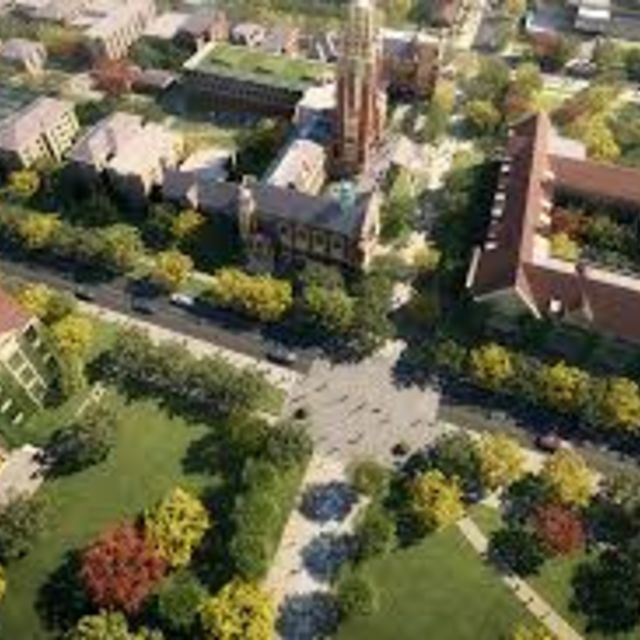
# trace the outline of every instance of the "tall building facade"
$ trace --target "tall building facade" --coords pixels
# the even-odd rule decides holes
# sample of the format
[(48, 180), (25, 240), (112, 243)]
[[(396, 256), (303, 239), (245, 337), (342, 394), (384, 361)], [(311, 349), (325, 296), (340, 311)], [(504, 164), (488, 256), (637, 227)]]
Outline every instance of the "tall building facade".
[(336, 127), (334, 145), (334, 167), (336, 175), (347, 176), (356, 174), (366, 169), (370, 161), (374, 148), (382, 139), (386, 106), (386, 96), (381, 86), (382, 78), (382, 50), (379, 24), (374, 0), (352, 0), (349, 9), (348, 21), (341, 37), (337, 74), (337, 96)]

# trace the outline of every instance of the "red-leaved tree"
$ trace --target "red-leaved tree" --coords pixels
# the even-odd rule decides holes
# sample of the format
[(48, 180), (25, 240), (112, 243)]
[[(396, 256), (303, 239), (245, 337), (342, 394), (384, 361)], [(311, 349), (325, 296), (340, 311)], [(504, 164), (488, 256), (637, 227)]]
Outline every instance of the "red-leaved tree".
[(121, 609), (127, 613), (136, 613), (147, 596), (167, 570), (166, 563), (157, 553), (142, 531), (133, 525), (125, 523), (105, 533), (85, 551), (82, 557), (81, 576), (85, 587), (92, 600), (97, 607), (108, 609)]
[(585, 537), (583, 523), (579, 515), (573, 510), (564, 506), (555, 504), (547, 504), (539, 507), (536, 511), (534, 517), (534, 526), (537, 534), (548, 551), (553, 554), (566, 555), (576, 550), (584, 545)]

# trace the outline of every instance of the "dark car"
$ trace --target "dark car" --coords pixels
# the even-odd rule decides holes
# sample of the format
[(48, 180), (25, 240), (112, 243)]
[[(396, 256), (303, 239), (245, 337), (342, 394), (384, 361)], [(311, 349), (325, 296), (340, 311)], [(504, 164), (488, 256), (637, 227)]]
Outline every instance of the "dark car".
[(134, 298), (131, 303), (131, 307), (133, 311), (146, 315), (151, 315), (154, 313), (154, 309), (148, 300), (138, 298)]
[(74, 291), (74, 294), (76, 298), (82, 301), (91, 302), (95, 301), (95, 293), (86, 287), (82, 286), (78, 286)]
[(561, 439), (554, 433), (549, 433), (542, 435), (538, 435), (535, 440), (535, 443), (538, 448), (546, 452), (552, 453), (555, 452), (561, 448), (563, 444)]
[(296, 353), (286, 348), (279, 345), (273, 345), (268, 348), (266, 354), (268, 359), (275, 363), (289, 366), (293, 365), (297, 362), (298, 358)]

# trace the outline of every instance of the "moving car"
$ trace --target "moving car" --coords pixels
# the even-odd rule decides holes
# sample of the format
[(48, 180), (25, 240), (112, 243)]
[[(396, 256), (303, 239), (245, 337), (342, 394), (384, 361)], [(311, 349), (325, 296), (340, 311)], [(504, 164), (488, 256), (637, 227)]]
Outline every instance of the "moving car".
[(268, 347), (266, 354), (268, 359), (275, 363), (290, 366), (295, 364), (298, 359), (297, 354), (291, 350), (279, 345), (272, 345)]
[(146, 315), (151, 315), (154, 313), (154, 309), (148, 300), (143, 299), (139, 298), (133, 298), (131, 303), (131, 307), (133, 311)]
[(192, 308), (195, 304), (195, 300), (193, 297), (186, 294), (178, 293), (174, 293), (170, 295), (169, 299), (172, 304), (179, 307)]
[(79, 286), (74, 289), (74, 294), (77, 299), (87, 302), (91, 302), (95, 300), (95, 295), (93, 291), (84, 286)]

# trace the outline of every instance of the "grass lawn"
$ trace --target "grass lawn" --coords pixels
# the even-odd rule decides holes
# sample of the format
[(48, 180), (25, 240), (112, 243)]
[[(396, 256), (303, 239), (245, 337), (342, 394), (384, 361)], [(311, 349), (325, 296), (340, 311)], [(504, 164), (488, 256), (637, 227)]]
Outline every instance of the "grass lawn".
[(380, 593), (379, 610), (368, 618), (355, 618), (344, 624), (337, 635), (338, 640), (388, 640), (396, 638), (400, 640), (499, 640), (507, 635), (518, 622), (530, 619), (526, 611), (499, 580), (493, 570), (482, 561), (456, 528), (451, 528), (430, 536), (420, 544), (374, 560), (367, 568)]
[(331, 71), (331, 66), (303, 58), (294, 58), (284, 55), (273, 55), (267, 54), (260, 50), (247, 47), (218, 43), (208, 58), (203, 63), (203, 69), (210, 68), (214, 70), (222, 68), (246, 74), (272, 78), (274, 83), (286, 83), (294, 85), (303, 85), (319, 80), (322, 76)]
[(210, 427), (188, 423), (180, 418), (169, 416), (152, 401), (140, 401), (127, 404), (115, 394), (105, 398), (105, 402), (116, 402), (122, 405), (117, 445), (107, 461), (83, 472), (47, 482), (41, 491), (51, 502), (49, 525), (31, 553), (7, 568), (9, 591), (0, 606), (0, 637), (7, 640), (43, 640), (54, 636), (43, 627), (35, 607), (40, 590), (52, 573), (60, 567), (67, 552), (82, 548), (111, 524), (132, 517), (157, 501), (171, 488), (178, 485), (198, 491), (216, 481), (209, 476), (186, 472), (184, 461), (189, 449), (209, 432)]

